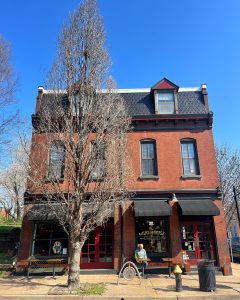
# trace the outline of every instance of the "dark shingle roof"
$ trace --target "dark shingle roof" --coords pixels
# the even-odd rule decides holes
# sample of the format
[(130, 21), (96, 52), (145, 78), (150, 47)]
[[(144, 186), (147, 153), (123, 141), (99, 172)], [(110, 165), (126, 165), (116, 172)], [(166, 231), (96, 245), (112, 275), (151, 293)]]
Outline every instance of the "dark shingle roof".
[(150, 115), (155, 113), (154, 102), (150, 93), (122, 93), (121, 95), (124, 99), (127, 105), (128, 111), (130, 116), (141, 115)]
[[(125, 93), (121, 93), (121, 95), (124, 99), (126, 103), (128, 111), (130, 116), (147, 116), (155, 114), (154, 99), (153, 94), (148, 92), (129, 92)], [(201, 91), (185, 91), (183, 92), (178, 92), (177, 96), (178, 100), (178, 106), (179, 114), (204, 114), (208, 113), (204, 105), (203, 96)], [(51, 103), (51, 96), (48, 94), (43, 94), (42, 101), (42, 105), (47, 104), (49, 107), (49, 100)], [(61, 94), (62, 102), (66, 104), (66, 95)]]
[(204, 105), (202, 92), (198, 91), (199, 92), (182, 92), (178, 93), (178, 105), (179, 113), (182, 114), (203, 114), (207, 113), (206, 107)]
[[(123, 93), (121, 94), (126, 102), (129, 113), (131, 116), (144, 115), (150, 115), (155, 114), (154, 102), (153, 95), (149, 93)], [(187, 92), (180, 92), (177, 94), (178, 102), (178, 106), (179, 114), (203, 114), (208, 113), (204, 105), (202, 92), (198, 91), (189, 91)]]

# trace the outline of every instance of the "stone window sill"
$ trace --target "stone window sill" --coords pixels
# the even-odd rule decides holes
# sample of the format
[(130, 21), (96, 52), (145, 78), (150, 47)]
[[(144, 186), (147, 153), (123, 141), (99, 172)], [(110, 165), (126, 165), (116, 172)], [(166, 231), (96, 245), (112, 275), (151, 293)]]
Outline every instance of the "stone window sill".
[(140, 178), (138, 179), (143, 180), (158, 180), (160, 177), (157, 175), (142, 175), (138, 177)]
[(104, 181), (104, 177), (92, 177), (88, 180), (91, 182), (97, 182)]
[(56, 182), (63, 183), (64, 182), (64, 178), (54, 179), (53, 179), (46, 177), (45, 180), (46, 183), (52, 183), (50, 182), (58, 183)]
[(202, 178), (202, 176), (200, 175), (183, 175), (182, 174), (181, 179), (185, 179), (183, 180), (188, 179), (197, 179), (195, 180), (199, 179), (198, 180)]

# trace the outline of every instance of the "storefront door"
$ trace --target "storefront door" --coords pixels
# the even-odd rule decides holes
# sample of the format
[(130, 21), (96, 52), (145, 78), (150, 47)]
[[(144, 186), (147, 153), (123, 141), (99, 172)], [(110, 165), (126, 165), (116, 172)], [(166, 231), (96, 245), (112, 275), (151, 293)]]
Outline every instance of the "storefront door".
[(103, 226), (96, 228), (96, 230), (90, 234), (89, 239), (85, 243), (82, 249), (80, 267), (84, 269), (94, 268), (98, 269), (103, 268), (113, 268), (113, 224), (107, 224)]
[(215, 255), (212, 229), (211, 222), (192, 222), (182, 222), (181, 225), (182, 247), (182, 250), (186, 251), (186, 253), (189, 257), (188, 262), (192, 265), (197, 265), (197, 259), (215, 259)]

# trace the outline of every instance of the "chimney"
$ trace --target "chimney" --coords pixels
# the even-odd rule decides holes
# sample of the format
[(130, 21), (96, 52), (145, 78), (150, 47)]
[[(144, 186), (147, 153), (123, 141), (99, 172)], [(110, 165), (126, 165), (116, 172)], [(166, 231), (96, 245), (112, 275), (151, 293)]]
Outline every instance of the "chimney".
[(36, 100), (36, 104), (35, 113), (38, 113), (40, 110), (40, 108), (42, 96), (44, 92), (44, 90), (43, 86), (39, 86), (38, 89), (38, 94)]
[(208, 99), (207, 86), (206, 84), (202, 84), (201, 87), (202, 92), (203, 96), (204, 104), (208, 112), (209, 110)]

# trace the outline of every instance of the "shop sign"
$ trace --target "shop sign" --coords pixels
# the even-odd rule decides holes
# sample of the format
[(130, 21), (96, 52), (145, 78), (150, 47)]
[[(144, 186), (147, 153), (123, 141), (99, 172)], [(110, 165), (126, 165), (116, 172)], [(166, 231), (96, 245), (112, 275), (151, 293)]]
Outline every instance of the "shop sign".
[(139, 235), (140, 239), (143, 240), (152, 240), (152, 239), (156, 240), (160, 240), (164, 238), (165, 238), (165, 232), (160, 230), (146, 230), (139, 233)]

